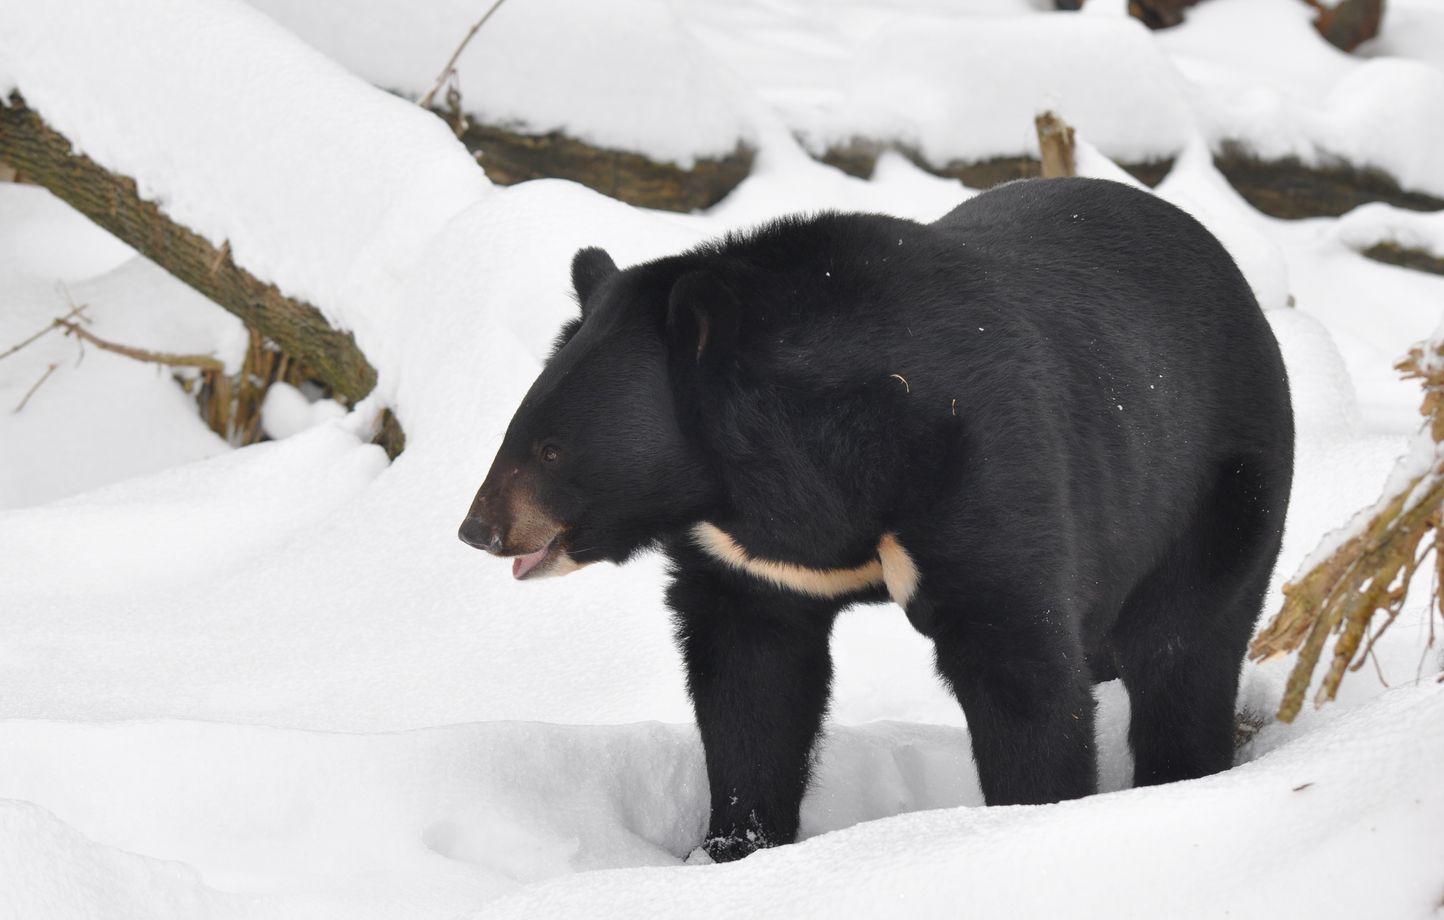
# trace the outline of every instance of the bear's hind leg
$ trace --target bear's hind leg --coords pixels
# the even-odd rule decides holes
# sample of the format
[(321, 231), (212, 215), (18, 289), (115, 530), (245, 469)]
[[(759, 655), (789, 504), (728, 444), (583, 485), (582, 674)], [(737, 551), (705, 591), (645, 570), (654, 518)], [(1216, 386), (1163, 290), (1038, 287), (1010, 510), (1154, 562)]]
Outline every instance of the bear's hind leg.
[(1049, 607), (1039, 604), (1019, 609), (1011, 605), (995, 610), (985, 625), (943, 614), (944, 625), (934, 636), (937, 667), (964, 708), (984, 798), (988, 805), (1042, 804), (1086, 796), (1096, 791), (1097, 777), (1094, 737), (1094, 702), (1089, 674), (1081, 647), (1074, 637), (1058, 634), (1045, 611)]
[(686, 663), (688, 686), (704, 748), (711, 800), (709, 829), (703, 847), (718, 862), (742, 858), (757, 849), (792, 842), (798, 831), (800, 804), (809, 778), (813, 747), (827, 707), (832, 671), (829, 642), (837, 604), (790, 594), (728, 574), (702, 569), (679, 570), (666, 596), (676, 615), (677, 636)]
[(1130, 596), (1111, 635), (1117, 666), (1131, 700), (1129, 741), (1135, 757), (1134, 786), (1152, 785), (1207, 776), (1233, 766), (1236, 696), (1245, 651), (1264, 600), (1281, 539), (1283, 507), (1251, 464), (1230, 464), (1199, 518)]

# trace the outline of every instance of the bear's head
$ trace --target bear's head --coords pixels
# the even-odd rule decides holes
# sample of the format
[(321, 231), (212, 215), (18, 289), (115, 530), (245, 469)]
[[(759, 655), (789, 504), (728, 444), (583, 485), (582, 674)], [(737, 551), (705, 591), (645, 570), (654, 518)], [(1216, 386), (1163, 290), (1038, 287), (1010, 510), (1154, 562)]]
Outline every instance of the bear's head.
[(517, 409), (491, 467), (458, 532), (464, 543), (513, 560), (513, 575), (519, 579), (565, 574), (597, 560), (620, 562), (674, 529), (696, 522), (716, 499), (719, 488), (693, 416), (700, 379), (736, 325), (736, 300), (710, 269), (689, 269), (685, 256), (620, 271), (605, 250), (590, 248), (576, 253), (571, 275), (581, 314), (563, 326), (549, 360)]

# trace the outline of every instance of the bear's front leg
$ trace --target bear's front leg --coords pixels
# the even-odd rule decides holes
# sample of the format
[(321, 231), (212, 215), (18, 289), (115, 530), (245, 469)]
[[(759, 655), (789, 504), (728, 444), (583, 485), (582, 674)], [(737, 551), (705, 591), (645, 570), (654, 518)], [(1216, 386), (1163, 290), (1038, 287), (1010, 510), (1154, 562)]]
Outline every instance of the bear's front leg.
[(704, 562), (683, 563), (679, 562), (667, 598), (675, 614), (678, 639), (685, 661), (689, 689), (705, 752), (711, 799), (710, 823), (703, 849), (716, 862), (736, 860), (760, 848), (793, 842), (798, 831), (800, 804), (809, 777), (812, 750), (827, 706), (832, 669), (828, 640), (839, 605), (782, 591), (742, 575), (721, 571)]

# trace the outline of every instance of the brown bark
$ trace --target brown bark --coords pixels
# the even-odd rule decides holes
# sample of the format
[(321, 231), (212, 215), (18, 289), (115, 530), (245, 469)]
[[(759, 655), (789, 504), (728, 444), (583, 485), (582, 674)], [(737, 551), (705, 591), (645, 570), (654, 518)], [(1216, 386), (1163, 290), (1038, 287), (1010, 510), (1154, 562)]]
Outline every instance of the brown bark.
[(1129, 14), (1140, 20), (1151, 29), (1161, 29), (1180, 24), (1184, 18), (1184, 8), (1195, 4), (1199, 0), (1130, 0), (1128, 6)]
[(152, 363), (170, 367), (188, 367), (215, 373), (225, 370), (223, 362), (211, 355), (196, 355), (159, 352), (112, 342), (98, 337), (78, 323), (63, 319), (55, 319), (54, 324), (66, 332), (101, 349), (145, 363)]
[(1215, 164), (1235, 188), (1257, 209), (1275, 217), (1296, 218), (1341, 215), (1365, 203), (1379, 201), (1410, 210), (1431, 211), (1444, 209), (1444, 200), (1428, 194), (1404, 189), (1392, 177), (1377, 169), (1359, 167), (1340, 161), (1308, 165), (1297, 159), (1263, 160), (1254, 156), (1237, 144), (1225, 144), (1215, 156)]
[[(189, 229), (171, 220), (152, 202), (142, 200), (132, 179), (109, 172), (84, 155), (74, 153), (68, 140), (52, 128), (15, 93), (0, 108), (0, 158), (47, 189), (148, 258), (237, 317), (305, 365), (341, 399), (354, 403), (374, 389), (377, 374), (349, 333), (334, 329), (313, 305), (284, 296), (274, 285), (260, 280), (233, 262), (227, 243), (218, 248)], [(378, 440), (394, 457), (405, 443), (396, 418), (387, 411)]]
[(1410, 269), (1444, 275), (1444, 257), (1427, 251), (1403, 247), (1394, 242), (1382, 242), (1374, 245), (1363, 251), (1363, 255), (1374, 260)]
[(556, 132), (536, 136), (486, 124), (468, 124), (459, 138), (473, 152), (491, 180), (505, 186), (536, 178), (567, 178), (624, 202), (641, 207), (687, 212), (715, 205), (749, 174), (753, 157), (751, 150), (741, 146), (726, 157), (698, 159), (690, 168), (654, 161), (638, 153), (597, 147)]
[(1330, 43), (1344, 51), (1352, 51), (1364, 42), (1378, 35), (1384, 12), (1384, 0), (1338, 0), (1331, 5), (1320, 0), (1308, 0), (1318, 11), (1314, 27)]
[(1034, 118), (1041, 154), (1041, 176), (1045, 179), (1076, 176), (1075, 145), (1074, 130), (1063, 119), (1052, 112), (1044, 112)]

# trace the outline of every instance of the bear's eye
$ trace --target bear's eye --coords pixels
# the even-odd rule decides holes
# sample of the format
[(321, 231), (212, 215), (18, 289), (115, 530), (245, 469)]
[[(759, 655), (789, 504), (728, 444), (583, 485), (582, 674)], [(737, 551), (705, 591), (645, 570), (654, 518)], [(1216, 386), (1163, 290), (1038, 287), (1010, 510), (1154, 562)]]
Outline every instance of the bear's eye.
[(557, 462), (560, 458), (560, 452), (558, 448), (552, 445), (547, 445), (542, 447), (540, 454), (541, 459), (544, 463), (553, 464)]

